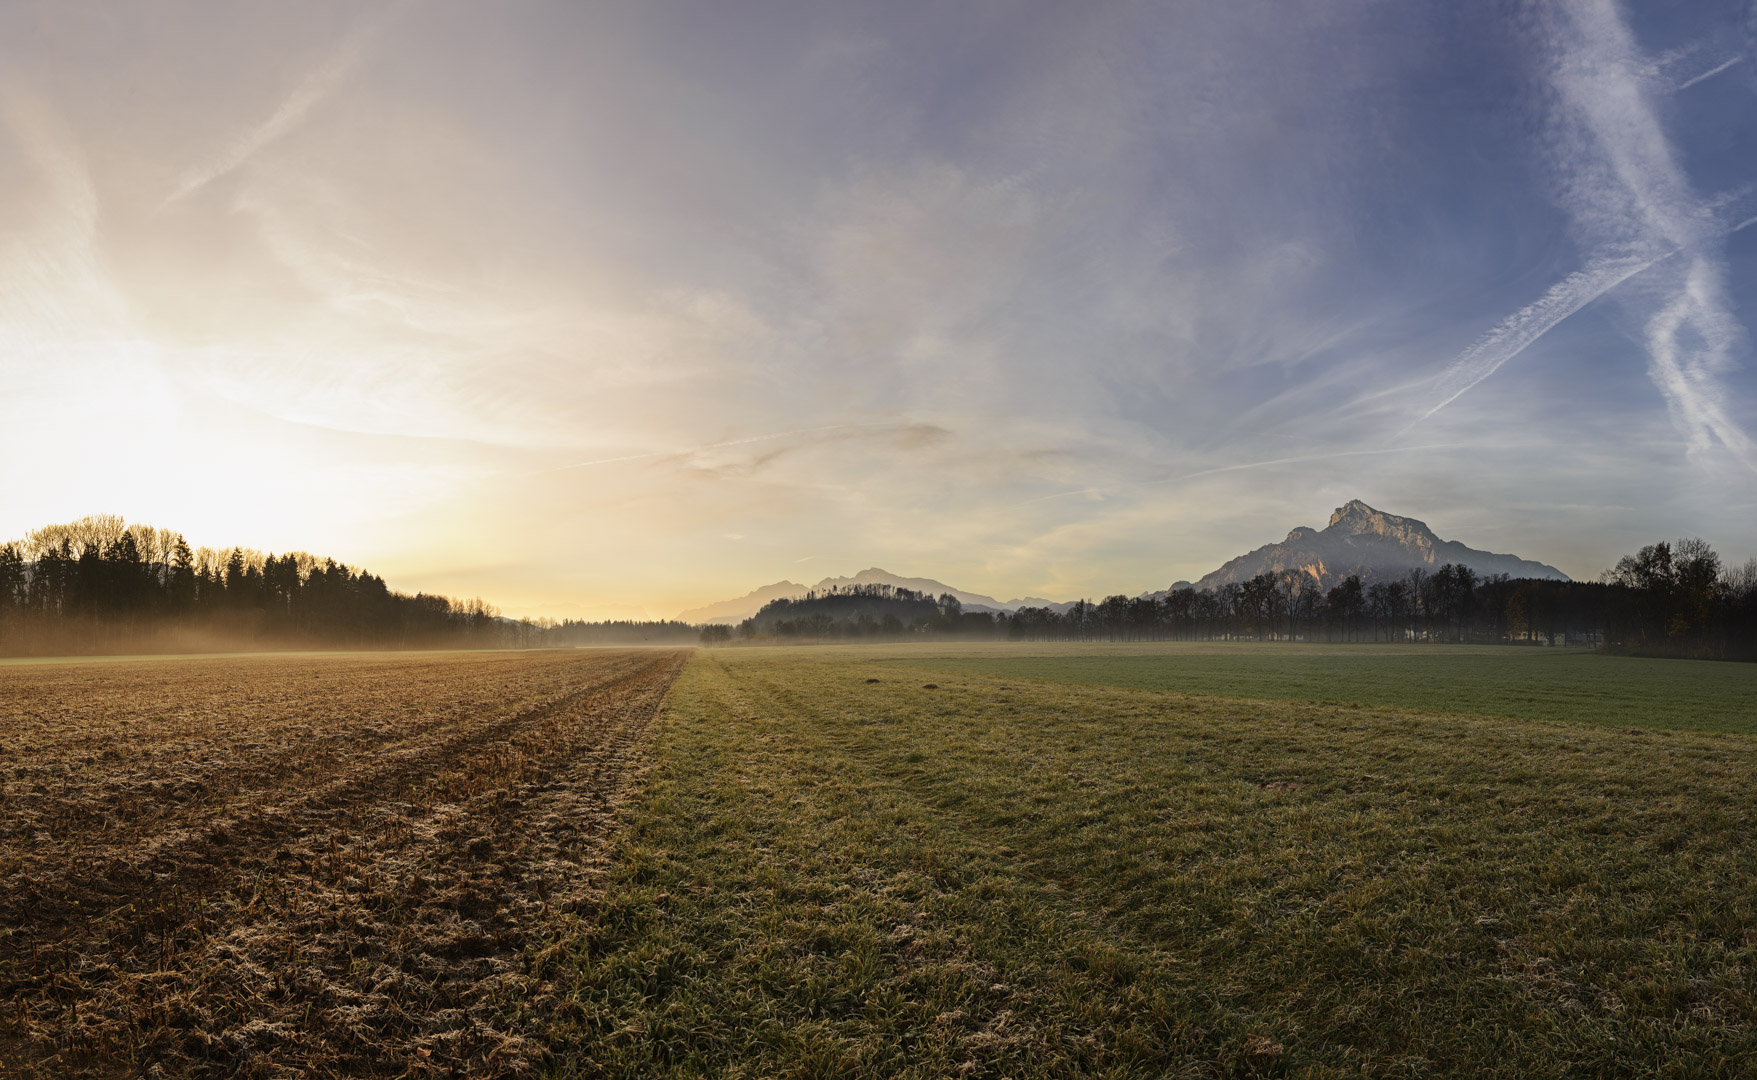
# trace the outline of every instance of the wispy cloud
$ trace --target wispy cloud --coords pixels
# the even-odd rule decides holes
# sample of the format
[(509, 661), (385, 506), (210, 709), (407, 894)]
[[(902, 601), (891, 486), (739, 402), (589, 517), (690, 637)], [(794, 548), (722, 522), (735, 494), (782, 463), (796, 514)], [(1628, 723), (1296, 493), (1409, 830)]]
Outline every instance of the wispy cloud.
[(556, 467), (560, 471), (663, 458), (684, 459), (704, 452), (766, 442), (780, 439), (847, 430), (858, 425), (838, 424), (778, 431), (682, 448), (653, 451), (586, 460)]
[(240, 135), (216, 154), (186, 170), (160, 208), (173, 204), (237, 169), (266, 147), (298, 127), (318, 104), (335, 92), (357, 66), (372, 42), (397, 12), (394, 5), (356, 25), (316, 68), (312, 69), (282, 100), (269, 116)]
[(1211, 476), (1271, 467), (1306, 464), (1331, 460), (1413, 453), (1432, 450), (1456, 449), (1457, 443), (1432, 443), (1365, 449), (1347, 450), (1247, 461), (1197, 470), (1161, 478), (1141, 481), (1136, 484), (1086, 488), (1054, 493), (1029, 500), (1023, 505), (1085, 495), (1103, 495), (1112, 493), (1119, 487), (1147, 487), (1171, 484)]
[(41, 188), (34, 196), (15, 201), (12, 209), (22, 217), (6, 230), (0, 256), (0, 322), (15, 333), (30, 331), (33, 325), (60, 334), (78, 331), (80, 322), (92, 319), (91, 302), (99, 301), (108, 324), (120, 316), (123, 304), (97, 262), (94, 245), (97, 237), (99, 201), (92, 178), (71, 131), (47, 104), (10, 88), (0, 95), (0, 121), (19, 147)]
[[(698, 463), (696, 459), (715, 451), (788, 439), (823, 442), (865, 438), (889, 438), (895, 450), (921, 449), (945, 439), (950, 433), (940, 425), (924, 422), (881, 422), (877, 423), (843, 423), (790, 429), (683, 447), (596, 458), (555, 467), (552, 471), (563, 471), (643, 461), (667, 460), (682, 463)], [(770, 459), (785, 449), (760, 456), (759, 461)]]
[(1456, 448), (1456, 444), (1448, 443), (1428, 444), (1342, 451), (1259, 460), (1214, 467), (1147, 482), (1153, 484), (1167, 484), (1214, 475), (1268, 467), (1303, 464), (1327, 460), (1411, 453), (1432, 450)]

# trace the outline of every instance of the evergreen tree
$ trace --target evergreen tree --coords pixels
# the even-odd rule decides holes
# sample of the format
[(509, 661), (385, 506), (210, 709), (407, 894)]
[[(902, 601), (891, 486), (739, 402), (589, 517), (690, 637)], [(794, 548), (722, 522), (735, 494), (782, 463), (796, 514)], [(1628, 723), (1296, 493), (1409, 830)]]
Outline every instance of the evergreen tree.
[(183, 536), (179, 533), (175, 538), (168, 584), (168, 609), (174, 613), (186, 614), (194, 607), (196, 596), (196, 579), (194, 555)]
[(26, 591), (27, 578), (22, 554), (16, 544), (10, 543), (0, 547), (0, 623), (10, 620), (11, 616), (23, 608), (27, 600)]
[(133, 612), (140, 606), (147, 583), (147, 571), (132, 530), (125, 530), (120, 536), (105, 547), (102, 556), (104, 571), (99, 608), (117, 612)]
[(246, 605), (245, 588), (245, 574), (246, 568), (242, 549), (234, 546), (227, 559), (222, 583), (228, 607), (239, 608)]

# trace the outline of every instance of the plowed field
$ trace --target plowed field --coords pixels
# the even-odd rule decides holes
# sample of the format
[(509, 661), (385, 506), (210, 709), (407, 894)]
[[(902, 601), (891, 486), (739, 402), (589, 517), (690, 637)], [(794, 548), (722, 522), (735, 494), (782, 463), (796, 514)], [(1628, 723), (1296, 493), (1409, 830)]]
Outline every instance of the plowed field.
[(33, 1076), (494, 1076), (526, 1073), (542, 1060), (535, 1040), (556, 1000), (532, 973), (546, 944), (571, 934), (596, 895), (612, 818), (640, 772), (652, 722), (687, 653), (623, 651), (249, 658), (10, 666), (0, 674), (0, 1075)]

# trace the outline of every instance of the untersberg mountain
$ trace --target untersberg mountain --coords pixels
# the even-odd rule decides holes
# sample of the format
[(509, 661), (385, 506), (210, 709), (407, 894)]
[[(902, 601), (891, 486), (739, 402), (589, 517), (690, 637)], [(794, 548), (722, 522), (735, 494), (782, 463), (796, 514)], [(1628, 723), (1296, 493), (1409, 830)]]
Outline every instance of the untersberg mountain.
[[(1334, 511), (1325, 530), (1297, 527), (1280, 543), (1266, 545), (1231, 560), (1193, 584), (1199, 590), (1213, 590), (1266, 573), (1290, 571), (1313, 578), (1321, 588), (1329, 588), (1352, 574), (1367, 582), (1402, 576), (1415, 567), (1430, 571), (1448, 563), (1468, 566), (1479, 575), (1505, 574), (1516, 577), (1568, 580), (1567, 575), (1551, 566), (1510, 555), (1476, 550), (1456, 541), (1441, 540), (1420, 520), (1383, 513), (1355, 499)], [(903, 577), (872, 567), (851, 577), (827, 577), (811, 588), (787, 580), (758, 589), (745, 596), (682, 612), (677, 618), (690, 623), (736, 623), (754, 615), (772, 599), (802, 597), (808, 592), (852, 585), (884, 584), (937, 596), (950, 592), (967, 610), (1000, 612), (1040, 606), (1064, 612), (1073, 602), (1056, 602), (1030, 597), (1006, 601), (959, 590), (933, 579)], [(1172, 589), (1191, 586), (1191, 582), (1177, 582)], [(1169, 589), (1144, 594), (1163, 597)]]
[[(1357, 499), (1335, 510), (1324, 530), (1298, 526), (1280, 543), (1266, 545), (1231, 560), (1193, 584), (1199, 590), (1212, 590), (1265, 573), (1293, 572), (1311, 577), (1325, 589), (1354, 574), (1368, 582), (1402, 576), (1412, 569), (1433, 570), (1447, 563), (1467, 566), (1480, 575), (1506, 574), (1512, 577), (1569, 580), (1567, 575), (1552, 566), (1510, 555), (1476, 550), (1459, 542), (1439, 539), (1423, 521), (1380, 512)], [(1190, 583), (1179, 582), (1174, 589)]]

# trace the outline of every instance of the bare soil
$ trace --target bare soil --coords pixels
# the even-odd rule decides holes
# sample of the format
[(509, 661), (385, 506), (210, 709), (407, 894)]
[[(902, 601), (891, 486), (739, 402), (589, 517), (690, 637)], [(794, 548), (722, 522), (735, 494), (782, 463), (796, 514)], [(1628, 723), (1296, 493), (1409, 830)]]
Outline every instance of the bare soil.
[(35, 1076), (508, 1076), (529, 1073), (544, 1061), (542, 1033), (559, 1004), (538, 977), (545, 946), (578, 931), (593, 907), (616, 814), (639, 778), (652, 724), (688, 653), (681, 651), (619, 651), (253, 658), (14, 666), (0, 673), (0, 1075)]

